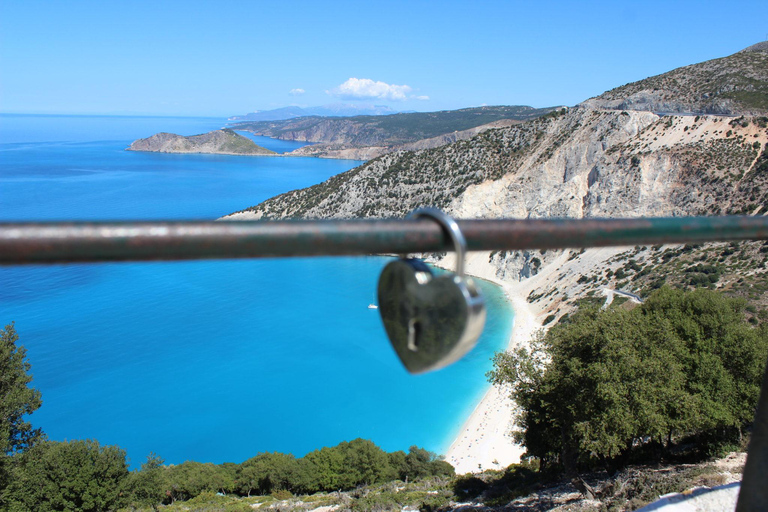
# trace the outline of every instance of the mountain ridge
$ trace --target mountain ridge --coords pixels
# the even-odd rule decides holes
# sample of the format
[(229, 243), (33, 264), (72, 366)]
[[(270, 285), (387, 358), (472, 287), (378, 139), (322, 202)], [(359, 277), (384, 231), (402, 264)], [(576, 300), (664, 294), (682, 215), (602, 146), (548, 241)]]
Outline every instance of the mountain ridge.
[(579, 104), (586, 107), (625, 110), (640, 110), (666, 113), (718, 115), (759, 115), (768, 113), (768, 42), (761, 42), (728, 56), (682, 67), (668, 72), (615, 88)]
[(297, 117), (318, 116), (334, 117), (343, 116), (370, 115), (387, 115), (401, 113), (385, 105), (330, 104), (314, 107), (305, 107), (291, 106), (262, 111), (258, 111), (243, 115), (230, 117), (228, 121), (272, 121), (292, 119)]
[[(334, 157), (350, 150), (358, 150), (358, 154), (372, 154), (376, 156), (401, 149), (405, 145), (449, 135), (456, 132), (463, 132), (467, 138), (475, 134), (466, 131), (503, 120), (524, 121), (543, 115), (561, 107), (552, 107), (537, 109), (527, 106), (484, 106), (449, 111), (402, 113), (380, 116), (329, 117), (312, 116), (276, 121), (235, 123), (230, 125), (232, 129), (248, 131), (258, 135), (281, 139), (317, 143), (313, 148), (303, 148), (291, 153), (292, 156), (311, 156)], [(363, 148), (379, 148), (366, 153)]]
[[(574, 108), (559, 110), (517, 125), (486, 130), (472, 138), (435, 148), (387, 153), (313, 187), (288, 192), (225, 218), (232, 219), (337, 218), (402, 217), (419, 206), (435, 206), (458, 218), (630, 217), (729, 214), (759, 214), (768, 212), (768, 116), (700, 115), (663, 115), (645, 110), (606, 108), (585, 102)], [(514, 285), (516, 293), (534, 297), (531, 306), (540, 322), (553, 314), (556, 319), (574, 309), (576, 299), (594, 289), (578, 281), (587, 271), (609, 287), (622, 280), (597, 274), (618, 269), (616, 258), (632, 258), (624, 248), (571, 251), (494, 251), (469, 255), (467, 272)], [(719, 65), (694, 69), (694, 75), (705, 78), (707, 73), (718, 74)], [(742, 65), (750, 67), (749, 61), (731, 59), (725, 64), (734, 72)], [(754, 84), (759, 94), (768, 83), (768, 77)], [(754, 280), (768, 279), (761, 270), (752, 276)], [(451, 265), (452, 254), (436, 263)], [(768, 303), (765, 292), (755, 299)], [(752, 51), (741, 54), (760, 55), (763, 51)]]

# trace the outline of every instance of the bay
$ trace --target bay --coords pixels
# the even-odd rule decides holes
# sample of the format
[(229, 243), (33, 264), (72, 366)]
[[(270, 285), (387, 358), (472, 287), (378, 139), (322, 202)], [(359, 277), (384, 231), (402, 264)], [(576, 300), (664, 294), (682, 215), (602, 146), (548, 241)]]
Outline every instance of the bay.
[[(404, 371), (390, 347), (376, 311), (366, 308), (374, 296), (378, 274), (388, 258), (364, 257), (1, 267), (0, 272), (0, 324), (14, 321), (32, 365), (33, 385), (43, 393), (43, 406), (29, 418), (55, 440), (90, 438), (125, 448), (134, 467), (153, 451), (170, 463), (242, 461), (262, 451), (280, 451), (300, 456), (314, 449), (363, 436), (388, 450), (406, 450), (414, 443), (440, 453), (446, 449), (485, 390), (491, 354), (506, 345), (513, 316), (500, 288), (481, 282), (489, 307), (488, 324), (475, 350), (451, 368), (414, 378)], [(281, 192), (318, 183), (360, 162), (308, 158), (169, 155), (123, 151), (132, 140), (163, 130), (189, 135), (224, 126), (225, 120), (200, 118), (138, 118), (0, 115), (0, 220), (211, 219), (249, 206)], [(282, 153), (302, 144), (260, 138), (259, 143)]]

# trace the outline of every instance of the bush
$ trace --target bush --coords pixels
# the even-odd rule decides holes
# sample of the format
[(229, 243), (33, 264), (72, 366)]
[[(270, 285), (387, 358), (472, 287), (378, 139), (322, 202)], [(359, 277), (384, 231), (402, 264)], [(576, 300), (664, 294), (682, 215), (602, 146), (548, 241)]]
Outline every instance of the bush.
[(10, 504), (10, 510), (64, 510), (93, 511), (112, 510), (124, 504), (123, 487), (128, 475), (125, 452), (116, 446), (100, 446), (98, 442), (90, 440), (63, 442), (47, 442), (39, 444), (17, 457), (12, 480), (5, 497)]
[(453, 491), (457, 501), (464, 501), (473, 500), (487, 489), (488, 485), (482, 480), (476, 476), (471, 474), (466, 474), (456, 478), (453, 485)]
[(664, 287), (654, 293), (641, 305), (629, 311), (617, 307), (602, 311), (590, 308), (577, 311), (567, 323), (561, 322), (532, 343), (531, 347), (496, 354), (489, 379), (496, 384), (510, 384), (513, 397), (523, 410), (517, 420), (522, 430), (521, 439), (530, 455), (540, 458), (543, 467), (553, 464), (570, 471), (599, 462), (611, 470), (623, 466), (628, 460), (633, 448), (651, 441), (667, 448), (674, 436), (695, 435), (704, 453), (712, 446), (738, 438), (740, 429), (752, 421), (768, 349), (768, 331), (763, 327), (754, 328), (745, 321), (745, 302), (705, 290), (685, 292)]

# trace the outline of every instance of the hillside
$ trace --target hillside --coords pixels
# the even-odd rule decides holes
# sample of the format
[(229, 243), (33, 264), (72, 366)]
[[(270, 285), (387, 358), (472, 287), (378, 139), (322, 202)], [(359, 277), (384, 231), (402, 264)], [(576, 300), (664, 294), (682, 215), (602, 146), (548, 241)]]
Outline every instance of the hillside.
[(248, 122), (232, 124), (233, 129), (250, 131), (256, 134), (280, 139), (320, 143), (311, 150), (298, 151), (296, 155), (331, 156), (336, 151), (367, 147), (377, 147), (379, 154), (396, 150), (398, 146), (468, 130), (502, 120), (525, 121), (550, 112), (553, 108), (536, 109), (524, 106), (490, 106), (448, 111), (421, 113), (404, 113), (382, 116), (326, 117), (312, 116), (279, 121)]
[(303, 108), (295, 106), (284, 107), (270, 110), (253, 112), (248, 114), (230, 117), (229, 121), (249, 122), (282, 120), (310, 116), (335, 116), (378, 115), (388, 115), (398, 113), (389, 107), (380, 105), (336, 104)]
[[(662, 115), (650, 111), (597, 108), (589, 101), (576, 108), (559, 110), (523, 123), (486, 131), (470, 139), (430, 149), (394, 152), (379, 157), (316, 186), (283, 194), (228, 217), (234, 219), (401, 217), (419, 206), (432, 205), (461, 218), (631, 217), (724, 214), (759, 214), (768, 212), (768, 116)], [(763, 266), (762, 243), (743, 243), (737, 257), (727, 256), (719, 262), (717, 283), (704, 282), (695, 267), (697, 261), (676, 257), (677, 266), (665, 264), (677, 247), (629, 249), (625, 248), (591, 249), (584, 251), (539, 251), (470, 253), (467, 269), (479, 276), (509, 285), (512, 294), (532, 299), (527, 302), (538, 321), (558, 318), (572, 310), (581, 298), (601, 296), (616, 287), (642, 292), (657, 286), (656, 271), (669, 272), (669, 283), (713, 286), (747, 298), (755, 304), (768, 304), (768, 277)], [(728, 69), (731, 76), (758, 76), (753, 60), (766, 58), (760, 45), (751, 51), (669, 72), (680, 83), (712, 83)], [(712, 244), (690, 249), (696, 258), (728, 250)], [(768, 93), (761, 92), (768, 82), (755, 80), (755, 102), (767, 101)], [(648, 80), (625, 86), (625, 90), (645, 90)], [(744, 273), (749, 272), (752, 288), (744, 289)], [(677, 105), (688, 105), (682, 98)]]
[(373, 146), (353, 147), (343, 144), (319, 144), (303, 146), (291, 152), (290, 156), (313, 156), (323, 158), (332, 158), (362, 160), (369, 160), (390, 153), (398, 151), (414, 151), (435, 148), (462, 140), (468, 140), (478, 134), (491, 129), (510, 126), (523, 122), (511, 119), (502, 119), (493, 122), (464, 130), (452, 132), (407, 143), (389, 146), (383, 145)]
[(162, 132), (147, 138), (134, 141), (126, 150), (133, 151), (159, 152), (166, 153), (196, 153), (242, 155), (276, 155), (277, 153), (257, 145), (249, 139), (240, 135), (229, 129), (222, 129), (203, 134), (191, 136), (183, 136)]
[(768, 112), (768, 43), (764, 42), (749, 47), (730, 56), (688, 66), (616, 88), (581, 104), (586, 107), (676, 113), (708, 114), (721, 115), (762, 114)]

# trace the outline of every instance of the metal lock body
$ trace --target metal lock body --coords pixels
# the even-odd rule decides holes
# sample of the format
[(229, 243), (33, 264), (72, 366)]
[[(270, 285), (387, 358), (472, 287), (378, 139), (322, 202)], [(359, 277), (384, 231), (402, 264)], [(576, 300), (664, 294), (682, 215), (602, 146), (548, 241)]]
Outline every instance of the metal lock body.
[(474, 281), (463, 275), (463, 254), (466, 245), (455, 221), (438, 210), (425, 209), (414, 212), (411, 216), (428, 216), (436, 219), (449, 231), (457, 249), (457, 273), (434, 274), (428, 266), (419, 259), (403, 258), (390, 262), (384, 269), (379, 279), (378, 290), (379, 309), (385, 329), (395, 351), (409, 373), (422, 373), (438, 369), (455, 362), (473, 348), (483, 329), (486, 317), (484, 300)]

